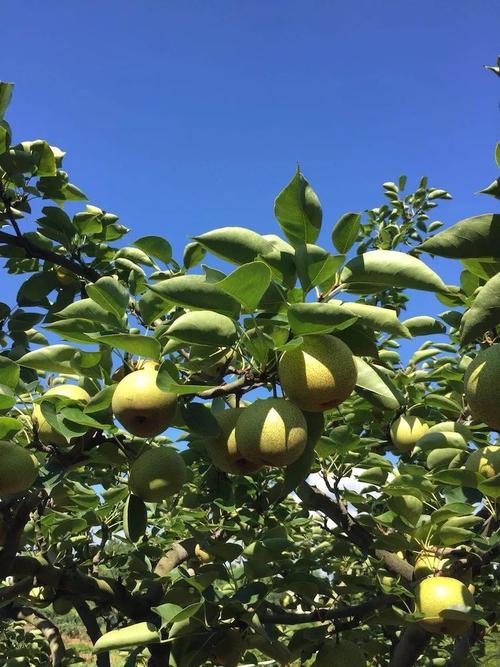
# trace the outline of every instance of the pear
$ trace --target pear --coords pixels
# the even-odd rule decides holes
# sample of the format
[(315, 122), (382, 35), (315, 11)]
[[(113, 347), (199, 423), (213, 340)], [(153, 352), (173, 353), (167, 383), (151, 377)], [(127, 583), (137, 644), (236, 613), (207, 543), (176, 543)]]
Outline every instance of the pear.
[(156, 384), (158, 372), (152, 366), (148, 365), (142, 369), (132, 372), (124, 377), (117, 386), (112, 399), (112, 410), (115, 417), (126, 430), (133, 435), (146, 438), (155, 436), (163, 432), (171, 423), (175, 415), (177, 403), (177, 394), (161, 391)]
[(455, 578), (438, 576), (424, 579), (419, 583), (416, 589), (416, 610), (424, 614), (424, 618), (419, 624), (431, 633), (455, 636), (464, 634), (472, 623), (472, 619), (445, 618), (441, 613), (445, 610), (452, 610), (466, 613), (474, 608), (474, 598), (464, 583)]
[(28, 450), (14, 443), (6, 442), (0, 442), (0, 496), (17, 493), (24, 491), (31, 487), (37, 476), (37, 468), (36, 459), (30, 454)]
[(129, 483), (129, 491), (146, 502), (159, 502), (177, 493), (183, 486), (187, 478), (187, 470), (183, 459), (175, 450), (165, 447), (156, 447), (145, 452), (136, 459), (130, 468)]
[(236, 424), (234, 436), (237, 449), (245, 459), (261, 465), (280, 466), (286, 466), (297, 460), (304, 451), (307, 441), (307, 425), (304, 416), (297, 406), (284, 398), (269, 398), (257, 400), (251, 405), (244, 409)]
[(486, 477), (490, 478), (500, 473), (500, 446), (490, 445), (483, 448), (475, 450), (469, 457), (465, 465), (466, 469), (477, 472)]
[(498, 380), (500, 376), (500, 344), (496, 344), (481, 350), (467, 368), (464, 379), (464, 388), (466, 400), (473, 418), (479, 422), (483, 422), (491, 428), (496, 430), (500, 430), (500, 384)]
[(323, 334), (306, 335), (301, 346), (284, 352), (280, 358), (278, 372), (280, 383), (285, 395), (303, 410), (313, 412), (325, 411), (337, 406), (347, 399), (353, 391), (355, 387), (357, 376), (356, 366), (350, 349), (344, 342), (334, 336)]
[(429, 429), (429, 425), (418, 417), (413, 415), (403, 415), (394, 421), (390, 429), (392, 442), (402, 453), (409, 453), (413, 448), (415, 444)]
[(262, 464), (258, 462), (253, 462), (244, 458), (238, 449), (236, 444), (235, 431), (236, 424), (239, 418), (244, 411), (244, 408), (236, 408), (223, 411), (215, 415), (220, 428), (220, 434), (215, 438), (207, 440), (206, 445), (207, 452), (216, 467), (227, 473), (236, 474), (250, 474), (260, 469)]
[[(35, 404), (33, 410), (32, 419), (37, 428), (38, 437), (42, 443), (46, 444), (63, 446), (67, 444), (67, 440), (64, 436), (53, 429), (43, 416), (41, 408), (39, 404)], [(51, 388), (45, 392), (43, 396), (57, 396), (66, 397), (76, 401), (81, 401), (87, 404), (90, 399), (88, 392), (80, 386), (72, 384), (62, 384)]]

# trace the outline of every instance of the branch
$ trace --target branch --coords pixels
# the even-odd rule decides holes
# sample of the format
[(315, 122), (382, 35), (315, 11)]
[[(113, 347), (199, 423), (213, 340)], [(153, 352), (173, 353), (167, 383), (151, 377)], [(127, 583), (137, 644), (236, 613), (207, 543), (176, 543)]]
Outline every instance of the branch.
[[(93, 612), (85, 601), (80, 601), (75, 604), (75, 608), (80, 618), (86, 629), (88, 636), (94, 645), (102, 635), (97, 621)], [(97, 667), (110, 667), (110, 661), (109, 652), (105, 651), (97, 654), (96, 659)]]
[(95, 281), (99, 278), (99, 274), (93, 269), (68, 258), (64, 255), (60, 254), (48, 249), (42, 248), (34, 244), (23, 235), (17, 236), (0, 231), (0, 243), (10, 246), (15, 246), (25, 250), (26, 254), (31, 257), (44, 260), (56, 265), (59, 265), (80, 276), (91, 281)]
[(391, 552), (373, 548), (373, 536), (364, 527), (360, 526), (346, 510), (325, 494), (310, 486), (307, 482), (303, 482), (295, 491), (306, 507), (320, 512), (342, 527), (350, 541), (362, 551), (371, 555), (383, 561), (384, 566), (392, 572), (397, 574), (406, 580), (411, 582), (413, 575), (413, 567), (405, 560)]
[(24, 578), (12, 585), (0, 588), (0, 603), (7, 601), (24, 594), (30, 590), (33, 586), (34, 581), (33, 577), (29, 576)]
[(153, 573), (160, 577), (166, 576), (174, 569), (194, 555), (196, 540), (193, 538), (186, 538), (188, 539), (173, 543), (169, 550), (167, 552), (158, 562)]
[(20, 607), (12, 606), (2, 609), (3, 613), (8, 617), (14, 619), (21, 620), (33, 626), (42, 632), (49, 645), (52, 667), (61, 667), (65, 652), (65, 647), (59, 630), (56, 625), (39, 612), (28, 607)]
[(418, 659), (425, 649), (431, 638), (431, 634), (424, 630), (417, 625), (410, 625), (404, 630), (391, 658), (389, 667), (413, 667)]
[(290, 625), (305, 623), (331, 621), (351, 617), (358, 622), (375, 610), (391, 605), (399, 601), (398, 596), (384, 595), (375, 597), (368, 601), (357, 605), (333, 609), (327, 608), (320, 608), (308, 613), (295, 613), (282, 611), (278, 613), (268, 614), (261, 614), (259, 617), (262, 623)]
[(194, 394), (193, 395), (204, 399), (208, 399), (231, 394), (247, 392), (260, 387), (265, 386), (266, 383), (261, 381), (255, 381), (255, 377), (251, 376), (242, 376), (232, 381), (210, 389)]

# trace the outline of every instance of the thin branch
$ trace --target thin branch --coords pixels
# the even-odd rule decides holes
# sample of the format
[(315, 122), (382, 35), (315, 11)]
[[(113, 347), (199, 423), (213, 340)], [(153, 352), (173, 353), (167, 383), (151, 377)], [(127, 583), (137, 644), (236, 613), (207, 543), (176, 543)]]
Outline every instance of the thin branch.
[(193, 538), (186, 538), (188, 539), (173, 543), (169, 550), (167, 552), (158, 562), (153, 573), (161, 577), (166, 576), (174, 569), (194, 555), (196, 540)]
[(404, 631), (392, 655), (389, 667), (413, 667), (420, 656), (424, 651), (431, 638), (430, 634), (415, 624), (407, 627)]
[[(82, 600), (75, 604), (75, 608), (80, 618), (86, 629), (88, 636), (94, 645), (102, 635), (94, 613), (86, 602)], [(97, 654), (96, 659), (97, 667), (110, 667), (110, 659), (109, 652), (104, 651)]]

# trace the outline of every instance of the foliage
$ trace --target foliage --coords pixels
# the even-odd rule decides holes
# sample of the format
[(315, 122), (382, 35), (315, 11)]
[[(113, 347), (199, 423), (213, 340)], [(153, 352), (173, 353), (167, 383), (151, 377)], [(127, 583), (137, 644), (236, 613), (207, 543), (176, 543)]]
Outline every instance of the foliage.
[[(343, 215), (331, 231), (332, 249), (317, 245), (323, 219), (320, 200), (299, 169), (276, 199), (275, 213), (284, 238), (235, 226), (207, 231), (190, 241), (178, 259), (167, 239), (151, 235), (120, 245), (128, 231), (113, 213), (86, 203), (85, 196), (63, 169), (64, 152), (42, 140), (13, 143), (10, 127), (3, 117), (11, 95), (11, 84), (0, 84), (0, 254), (9, 273), (20, 277), (16, 305), (0, 304), (0, 438), (25, 446), (38, 459), (38, 479), (27, 492), (0, 497), (0, 658), (25, 657), (25, 665), (75, 664), (75, 655), (65, 650), (59, 632), (61, 619), (46, 608), (58, 598), (69, 598), (94, 645), (104, 633), (128, 627), (132, 645), (125, 664), (192, 666), (206, 664), (254, 664), (267, 658), (278, 664), (313, 664), (318, 650), (330, 639), (355, 640), (370, 665), (414, 665), (438, 665), (458, 659), (491, 659), (498, 616), (499, 474), (489, 479), (464, 467), (471, 451), (496, 441), (494, 432), (474, 420), (463, 399), (463, 373), (478, 351), (498, 340), (499, 215), (472, 217), (440, 232), (433, 208), (451, 195), (421, 179), (416, 190), (405, 195), (406, 177), (383, 184), (384, 205)], [(285, 467), (264, 467), (252, 475), (227, 475), (213, 465), (204, 444), (221, 433), (216, 416), (224, 407), (243, 406), (279, 391), (278, 362), (282, 351), (300, 346), (304, 336), (332, 333), (349, 346), (357, 365), (356, 389), (344, 403), (325, 412), (325, 426), (306, 413), (309, 438), (302, 457)], [(413, 563), (423, 551), (450, 559), (455, 577), (473, 579), (476, 608), (452, 612), (475, 622), (465, 640), (426, 634), (414, 609)], [(131, 437), (114, 419), (110, 408), (116, 383), (147, 359), (159, 363), (157, 386), (178, 396), (176, 419), (166, 433), (147, 440)], [(182, 491), (159, 503), (145, 503), (127, 490), (129, 466), (153, 445), (176, 448), (189, 469)], [(391, 439), (390, 426), (404, 413), (429, 424), (460, 423), (467, 434), (440, 425), (403, 454)], [(434, 293), (443, 304), (441, 316), (402, 318), (413, 289)], [(463, 264), (459, 287), (447, 285), (425, 262), (426, 253), (453, 258)], [(41, 441), (30, 416), (36, 403), (52, 429), (63, 436), (63, 446)], [(87, 404), (65, 397), (43, 396), (47, 388), (77, 382), (92, 397)], [(415, 346), (407, 363), (399, 356), (400, 339), (411, 339)], [(100, 667), (109, 665), (109, 635), (96, 659)], [(37, 618), (50, 633), (29, 629)]]

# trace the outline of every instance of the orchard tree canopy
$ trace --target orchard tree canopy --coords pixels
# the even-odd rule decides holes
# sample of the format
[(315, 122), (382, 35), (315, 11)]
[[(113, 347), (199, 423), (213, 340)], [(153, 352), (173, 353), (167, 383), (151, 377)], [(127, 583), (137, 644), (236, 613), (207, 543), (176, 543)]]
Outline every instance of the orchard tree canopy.
[[(256, 664), (393, 666), (498, 664), (499, 539), (500, 452), (496, 433), (500, 428), (500, 214), (469, 216), (441, 232), (434, 209), (451, 195), (423, 179), (408, 192), (405, 177), (383, 184), (383, 205), (344, 215), (333, 226), (328, 248), (316, 244), (324, 221), (319, 197), (299, 169), (274, 200), (275, 225), (265, 234), (237, 226), (212, 229), (189, 239), (184, 249), (173, 249), (167, 238), (130, 234), (115, 215), (91, 203), (63, 169), (64, 152), (42, 140), (16, 142), (4, 117), (12, 92), (11, 84), (0, 84), (0, 251), (5, 271), (20, 278), (16, 302), (0, 304), (0, 664), (34, 666), (79, 664), (75, 650), (66, 649), (57, 623), (74, 608), (94, 647), (98, 667), (110, 667), (110, 651), (121, 651), (127, 666), (176, 667)], [(420, 290), (443, 303), (440, 316), (405, 316), (406, 304)], [(435, 255), (461, 266), (460, 285), (447, 285), (427, 261)], [(495, 182), (483, 192), (496, 198)]]

